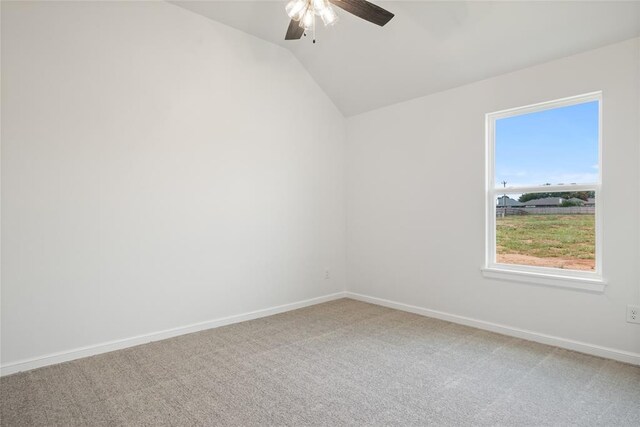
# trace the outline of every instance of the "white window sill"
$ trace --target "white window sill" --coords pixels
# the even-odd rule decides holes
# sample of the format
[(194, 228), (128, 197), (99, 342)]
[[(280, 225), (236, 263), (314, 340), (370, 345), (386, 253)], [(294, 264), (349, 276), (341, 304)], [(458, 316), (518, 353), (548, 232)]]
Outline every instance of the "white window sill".
[(497, 267), (485, 267), (481, 269), (484, 277), (488, 278), (511, 281), (565, 288), (582, 290), (594, 292), (603, 292), (606, 286), (606, 282), (601, 278), (594, 274), (593, 277), (589, 277), (569, 276), (544, 272), (540, 272), (519, 270)]

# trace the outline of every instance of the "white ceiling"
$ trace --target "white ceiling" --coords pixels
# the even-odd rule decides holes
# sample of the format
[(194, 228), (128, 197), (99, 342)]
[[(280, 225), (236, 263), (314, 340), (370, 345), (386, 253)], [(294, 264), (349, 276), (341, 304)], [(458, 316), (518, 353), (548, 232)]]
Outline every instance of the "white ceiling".
[(490, 2), (468, 1), (374, 1), (396, 15), (385, 27), (378, 27), (338, 9), (340, 20), (334, 27), (318, 29), (316, 45), (307, 37), (299, 41), (285, 41), (284, 36), (289, 20), (284, 11), (285, 1), (200, 1), (172, 1), (182, 7), (289, 49), (298, 59), (344, 114), (348, 116), (468, 83), (627, 39), (640, 35), (640, 2), (589, 1), (549, 2), (531, 1)]

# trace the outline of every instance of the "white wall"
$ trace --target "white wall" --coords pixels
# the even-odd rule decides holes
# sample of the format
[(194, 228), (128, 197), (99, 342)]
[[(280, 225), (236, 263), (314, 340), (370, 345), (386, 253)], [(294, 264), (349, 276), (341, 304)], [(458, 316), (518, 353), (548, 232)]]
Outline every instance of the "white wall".
[[(349, 118), (347, 122), (347, 242), (348, 286), (350, 291), (407, 304), (633, 353), (640, 353), (640, 325), (625, 323), (626, 305), (640, 302), (639, 241), (639, 80), (640, 38), (628, 41)], [(603, 198), (604, 207), (603, 274), (610, 284), (602, 294), (485, 279), (480, 272), (484, 257), (484, 114), (490, 112), (589, 92), (603, 90)]]
[[(345, 285), (344, 118), (288, 51), (169, 4), (158, 2), (130, 2), (10, 3), (2, 1), (2, 364), (181, 326), (342, 291)], [(331, 280), (324, 279), (325, 268), (331, 271)]]

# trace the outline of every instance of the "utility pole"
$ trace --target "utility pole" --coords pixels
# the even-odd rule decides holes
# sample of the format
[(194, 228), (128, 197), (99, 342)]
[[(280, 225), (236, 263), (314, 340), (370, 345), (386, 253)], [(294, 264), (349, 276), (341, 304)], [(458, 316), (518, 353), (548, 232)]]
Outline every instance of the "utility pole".
[[(503, 218), (506, 216), (507, 206), (506, 199), (507, 201), (507, 195), (505, 194), (503, 194), (503, 209), (502, 216)], [(502, 181), (503, 187), (506, 188), (507, 181)]]

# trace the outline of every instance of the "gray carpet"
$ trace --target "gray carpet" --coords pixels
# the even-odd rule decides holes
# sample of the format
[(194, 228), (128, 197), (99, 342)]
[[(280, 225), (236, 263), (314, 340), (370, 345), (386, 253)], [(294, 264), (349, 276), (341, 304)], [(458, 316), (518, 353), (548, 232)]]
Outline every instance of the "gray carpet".
[(0, 411), (2, 425), (232, 425), (241, 426), (266, 425), (596, 425), (611, 426), (640, 425), (640, 368), (628, 365), (364, 303), (344, 299), (270, 317), (188, 335), (5, 377), (0, 380)]

